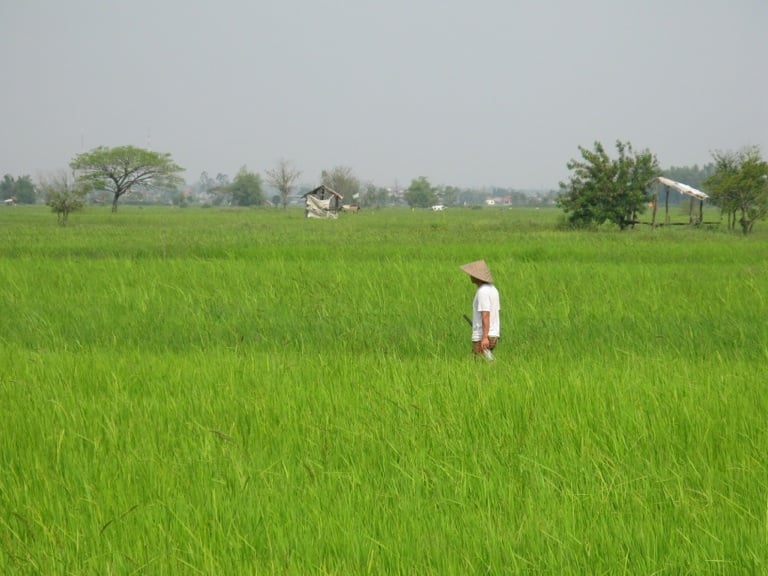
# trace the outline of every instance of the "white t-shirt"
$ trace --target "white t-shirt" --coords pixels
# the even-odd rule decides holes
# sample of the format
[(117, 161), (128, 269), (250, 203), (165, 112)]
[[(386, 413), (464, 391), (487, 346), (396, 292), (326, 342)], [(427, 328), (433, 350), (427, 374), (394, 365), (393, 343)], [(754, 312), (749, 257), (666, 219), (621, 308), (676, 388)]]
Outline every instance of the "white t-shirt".
[(473, 300), (473, 309), (472, 342), (479, 342), (482, 338), (482, 319), (481, 312), (486, 311), (490, 313), (490, 322), (488, 336), (498, 338), (500, 335), (500, 302), (499, 293), (496, 287), (492, 284), (484, 283), (478, 287)]

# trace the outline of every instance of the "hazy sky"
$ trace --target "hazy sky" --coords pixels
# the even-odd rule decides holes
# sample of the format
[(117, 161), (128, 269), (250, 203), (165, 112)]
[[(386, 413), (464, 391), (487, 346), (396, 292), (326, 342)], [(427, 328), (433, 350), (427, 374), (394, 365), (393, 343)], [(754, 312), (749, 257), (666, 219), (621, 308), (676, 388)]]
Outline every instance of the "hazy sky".
[(768, 0), (31, 0), (0, 0), (0, 174), (41, 176), (65, 168), (74, 155), (97, 146), (135, 145), (169, 153), (185, 170), (187, 182), (196, 182), (201, 172), (235, 174), (242, 165), (262, 174), (280, 159), (290, 160), (302, 173), (302, 183), (317, 184), (321, 170), (348, 165), (360, 179), (384, 186), (407, 186), (414, 177), (425, 176), (434, 184), (470, 187), (554, 188), (569, 175), (565, 164), (598, 139), (611, 150), (617, 138), (655, 153), (662, 167), (706, 164), (713, 152), (757, 144), (768, 157)]

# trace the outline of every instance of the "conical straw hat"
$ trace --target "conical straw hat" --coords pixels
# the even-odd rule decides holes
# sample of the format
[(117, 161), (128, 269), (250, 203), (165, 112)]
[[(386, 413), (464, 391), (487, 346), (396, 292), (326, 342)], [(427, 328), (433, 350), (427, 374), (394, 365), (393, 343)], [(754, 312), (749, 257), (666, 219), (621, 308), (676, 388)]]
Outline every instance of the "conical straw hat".
[(483, 260), (478, 260), (460, 266), (460, 269), (471, 276), (487, 283), (493, 283), (493, 278), (489, 269), (485, 261)]

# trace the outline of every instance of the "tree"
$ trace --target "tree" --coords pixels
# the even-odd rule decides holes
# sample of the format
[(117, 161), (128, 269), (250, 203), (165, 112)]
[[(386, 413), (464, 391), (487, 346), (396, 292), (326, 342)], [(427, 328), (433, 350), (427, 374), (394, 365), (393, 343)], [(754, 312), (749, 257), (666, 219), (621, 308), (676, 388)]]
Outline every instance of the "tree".
[(44, 196), (45, 204), (51, 207), (52, 211), (57, 214), (58, 223), (63, 226), (67, 224), (69, 214), (83, 208), (87, 189), (78, 186), (76, 182), (72, 183), (64, 172), (39, 182), (39, 188)]
[(0, 181), (0, 200), (8, 200), (17, 201), (16, 192), (16, 182), (14, 178), (9, 174), (5, 174), (2, 181)]
[(228, 193), (228, 189), (231, 183), (228, 174), (218, 172), (214, 180), (213, 179), (214, 184), (210, 191), (210, 192), (215, 193), (212, 203), (217, 206), (227, 202), (229, 194)]
[(197, 185), (197, 187), (199, 194), (207, 198), (214, 189), (216, 185), (215, 181), (210, 177), (207, 171), (203, 171), (200, 175)]
[(579, 146), (583, 161), (572, 160), (566, 165), (573, 173), (568, 183), (560, 182), (561, 193), (556, 203), (567, 213), (571, 213), (568, 219), (572, 225), (582, 227), (610, 222), (618, 225), (621, 230), (634, 224), (639, 213), (643, 212), (650, 198), (649, 187), (650, 181), (660, 173), (656, 157), (647, 150), (637, 153), (633, 151), (631, 144), (617, 141), (616, 146), (618, 158), (611, 160), (601, 143), (595, 142), (593, 151)]
[(283, 208), (287, 208), (287, 200), (295, 182), (302, 173), (293, 167), (288, 161), (281, 159), (274, 170), (266, 170), (267, 178), (267, 182), (278, 190)]
[(737, 152), (714, 152), (715, 172), (705, 180), (704, 187), (710, 194), (710, 201), (721, 209), (728, 216), (728, 229), (734, 229), (737, 215), (740, 215), (739, 222), (744, 235), (749, 234), (757, 220), (765, 218), (768, 213), (768, 162), (764, 161), (757, 147), (749, 147)]
[(373, 182), (367, 182), (365, 187), (360, 204), (366, 206), (379, 208), (385, 206), (389, 200), (390, 192), (385, 188), (376, 186)]
[(0, 182), (0, 200), (13, 199), (15, 202), (25, 204), (34, 204), (36, 201), (36, 192), (30, 176), (27, 175), (18, 177), (14, 179), (11, 175), (6, 174)]
[(78, 186), (88, 190), (105, 190), (113, 195), (112, 212), (116, 212), (119, 198), (135, 189), (174, 189), (184, 181), (178, 174), (184, 170), (172, 161), (170, 154), (155, 152), (131, 146), (124, 146), (111, 148), (100, 146), (90, 151), (77, 155), (69, 165), (76, 174)]
[(440, 190), (438, 194), (441, 199), (442, 203), (447, 206), (451, 206), (455, 205), (460, 194), (460, 190), (456, 187), (450, 186), (446, 186)]
[(357, 198), (360, 192), (361, 185), (359, 180), (354, 174), (351, 168), (343, 166), (338, 166), (333, 168), (330, 172), (323, 170), (321, 173), (321, 183), (340, 194), (349, 202)]
[(233, 204), (239, 206), (261, 206), (264, 202), (261, 178), (259, 174), (248, 171), (245, 165), (238, 172), (231, 184), (224, 187), (223, 190), (231, 195)]
[(431, 185), (426, 177), (422, 176), (412, 180), (409, 187), (405, 192), (404, 197), (409, 206), (414, 207), (420, 207), (424, 208), (432, 206), (436, 203), (436, 191)]

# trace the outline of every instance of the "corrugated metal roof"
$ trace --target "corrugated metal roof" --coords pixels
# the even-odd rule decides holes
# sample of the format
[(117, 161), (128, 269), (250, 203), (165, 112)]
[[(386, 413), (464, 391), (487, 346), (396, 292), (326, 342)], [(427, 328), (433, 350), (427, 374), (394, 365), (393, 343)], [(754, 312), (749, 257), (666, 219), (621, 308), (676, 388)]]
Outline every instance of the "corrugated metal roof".
[(674, 189), (683, 194), (702, 200), (709, 198), (707, 194), (686, 184), (675, 181), (668, 178), (659, 176), (654, 180)]

